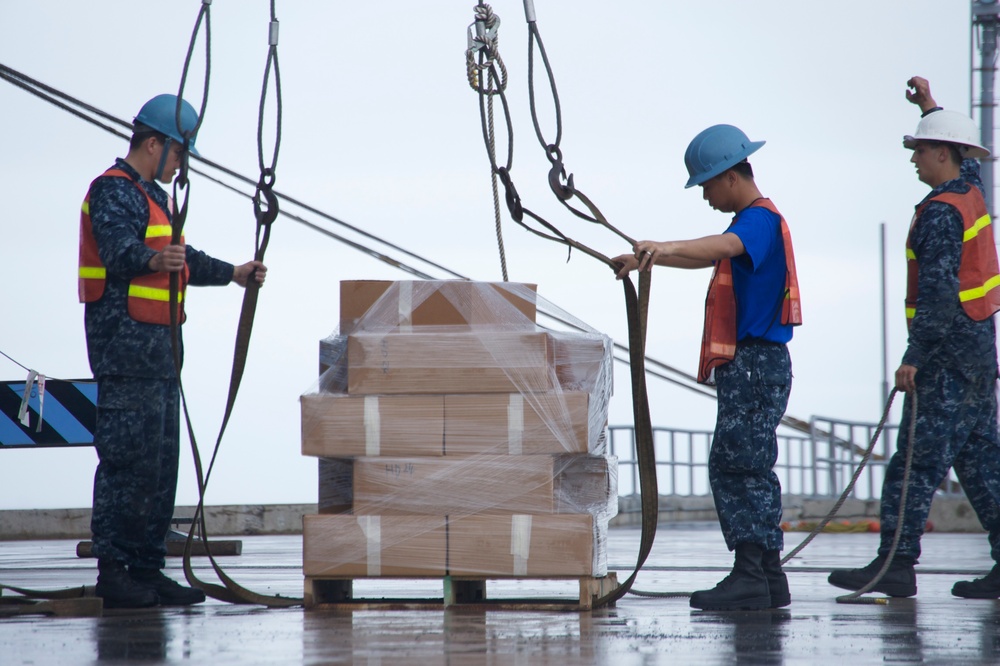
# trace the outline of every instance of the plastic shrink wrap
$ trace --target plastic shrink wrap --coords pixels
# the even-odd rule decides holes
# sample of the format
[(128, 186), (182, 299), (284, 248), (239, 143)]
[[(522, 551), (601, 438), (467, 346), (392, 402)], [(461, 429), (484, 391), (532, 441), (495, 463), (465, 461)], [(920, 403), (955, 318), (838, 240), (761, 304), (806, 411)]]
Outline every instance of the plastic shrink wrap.
[[(606, 454), (607, 414), (612, 388), (612, 340), (540, 298), (533, 284), (454, 281), (342, 281), (339, 324), (334, 333), (319, 342), (319, 381), (300, 397), (302, 454), (319, 458), (319, 513), (304, 520), (304, 574), (313, 577), (425, 576), (540, 577), (605, 575), (608, 520), (617, 513), (617, 459)], [(535, 315), (541, 302), (547, 315), (575, 330), (555, 330), (539, 327)]]

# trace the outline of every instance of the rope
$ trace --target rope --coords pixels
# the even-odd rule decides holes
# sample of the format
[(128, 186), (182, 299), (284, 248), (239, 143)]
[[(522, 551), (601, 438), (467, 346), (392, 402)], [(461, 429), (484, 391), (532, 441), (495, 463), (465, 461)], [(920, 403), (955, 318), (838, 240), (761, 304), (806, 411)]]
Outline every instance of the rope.
[[(178, 211), (173, 215), (171, 244), (179, 245), (187, 215), (190, 192), (188, 174), (189, 147), (192, 137), (195, 136), (203, 120), (207, 105), (210, 80), (210, 46), (211, 42), (210, 15), (211, 0), (203, 0), (190, 39), (177, 95), (175, 114), (175, 120), (178, 132), (184, 139), (178, 176), (173, 180), (173, 199)], [(184, 90), (194, 49), (203, 19), (205, 27), (206, 39), (204, 90), (201, 105), (194, 128), (189, 131), (184, 129), (181, 119), (181, 114)], [(180, 384), (181, 364), (179, 332), (179, 305), (178, 301), (181, 273), (172, 271), (169, 276), (169, 296), (171, 343), (176, 371)], [(184, 194), (182, 203), (178, 204), (181, 200), (180, 193)], [(183, 387), (181, 386), (181, 395), (183, 400)]]
[[(125, 128), (132, 129), (131, 123), (99, 109), (0, 63), (0, 78), (57, 107), (120, 138), (127, 140), (129, 135), (94, 119), (71, 105), (76, 106)], [(279, 214), (310, 228), (373, 258), (421, 279), (442, 279), (351, 239), (339, 235), (286, 210), (280, 210)], [(460, 273), (434, 262), (279, 191), (275, 190), (274, 194), (322, 218), (389, 247), (459, 279), (471, 279)], [(642, 355), (643, 376), (649, 374), (707, 397), (715, 398), (715, 393), (695, 385), (693, 376), (658, 360)], [(241, 182), (252, 185), (255, 181), (235, 171), (199, 155), (195, 159)], [(192, 171), (242, 196), (251, 196), (200, 169), (191, 167)], [(810, 430), (805, 422), (787, 416), (781, 421), (784, 425), (809, 434)], [(573, 323), (540, 308), (539, 312), (565, 325), (576, 328)], [(614, 342), (615, 349), (633, 354), (633, 348)], [(647, 363), (681, 378), (677, 379), (646, 367)], [(616, 356), (613, 360), (634, 365), (629, 360)], [(502, 99), (510, 130), (510, 124), (506, 101)], [(516, 192), (511, 181), (508, 193), (512, 190), (517, 203)], [(501, 65), (502, 77), (506, 79), (506, 72)], [(508, 164), (511, 156), (512, 145), (508, 150)], [(557, 236), (551, 239), (562, 242)], [(484, 132), (488, 147), (488, 135)], [(595, 253), (599, 259), (604, 256)]]
[[(804, 540), (781, 559), (780, 563), (784, 565), (805, 548), (826, 526), (837, 514), (852, 492), (863, 470), (868, 463), (890, 413), (892, 403), (899, 389), (893, 388), (886, 402), (883, 414), (870, 441), (849, 482), (832, 508)], [(835, 598), (838, 603), (870, 603), (883, 604), (888, 602), (885, 598), (861, 598), (861, 596), (872, 589), (881, 579), (890, 566), (898, 544), (905, 511), (905, 503), (912, 460), (912, 444), (915, 430), (917, 403), (916, 391), (910, 394), (914, 404), (909, 424), (909, 444), (906, 461), (897, 527), (888, 557), (878, 574), (863, 589)], [(690, 597), (692, 592), (663, 592), (638, 590), (633, 588), (628, 592), (636, 596), (651, 598), (675, 598)]]
[[(129, 135), (100, 122), (60, 100), (65, 100), (96, 115), (131, 130), (132, 124), (51, 87), (0, 63), (0, 78), (45, 101), (89, 123), (128, 141)], [(275, 194), (284, 200), (339, 226), (379, 243), (441, 271), (452, 278), (468, 280), (468, 276), (433, 261), (312, 206), (286, 193), (275, 190)], [(421, 279), (443, 279), (365, 245), (335, 233), (283, 209), (279, 213), (296, 222), (390, 266)], [(707, 398), (717, 399), (714, 390), (696, 383), (695, 376), (647, 355), (646, 365), (658, 368), (672, 376), (646, 368), (649, 374)], [(252, 187), (256, 181), (227, 167), (199, 155), (194, 159)], [(781, 420), (782, 425), (808, 435), (815, 434), (807, 421), (786, 415)], [(251, 196), (203, 170), (191, 166), (190, 170), (235, 193), (248, 198)], [(562, 324), (575, 328), (575, 324), (540, 308), (539, 312)], [(616, 350), (628, 353), (628, 347), (616, 341), (614, 345)], [(845, 447), (851, 444), (832, 438), (835, 445)], [(615, 361), (628, 364), (627, 359), (616, 356)]]
[(864, 451), (863, 455), (849, 482), (837, 501), (828, 513), (802, 542), (781, 559), (781, 564), (788, 562), (809, 544), (826, 526), (837, 514), (852, 492), (863, 470), (870, 460), (874, 449), (890, 413), (891, 407), (898, 390), (894, 387), (889, 395), (882, 415), (868, 446)]
[[(508, 281), (508, 275), (502, 231), (501, 217), (499, 196), (496, 172), (491, 169), (491, 186), (494, 209), (495, 225), (503, 281)], [(493, 98), (491, 95), (488, 99), (489, 141), (489, 148), (491, 161), (495, 161), (495, 144), (493, 102)]]
[[(633, 246), (636, 241), (612, 225), (588, 197), (575, 188), (573, 175), (567, 173), (563, 163), (560, 145), (562, 136), (562, 126), (561, 105), (553, 71), (538, 28), (532, 0), (525, 0), (525, 15), (529, 30), (528, 45), (528, 79), (529, 107), (536, 136), (551, 165), (548, 176), (550, 188), (558, 200), (572, 213), (582, 219), (605, 227)], [(553, 103), (556, 123), (556, 137), (554, 142), (548, 143), (543, 135), (538, 117), (535, 100), (534, 81), (534, 47), (536, 43), (546, 72)], [(575, 195), (591, 211), (586, 214), (568, 203)]]
[[(902, 532), (912, 461), (918, 404), (917, 392), (914, 390), (908, 394), (912, 402), (912, 407), (908, 429), (908, 444), (900, 497), (900, 504), (895, 531), (888, 555), (879, 571), (871, 581), (857, 591), (836, 598), (837, 603), (874, 604), (888, 604), (888, 598), (866, 598), (861, 596), (873, 589), (883, 577), (890, 567), (894, 558)], [(894, 394), (897, 389), (892, 389)]]
[[(175, 113), (175, 121), (178, 133), (184, 139), (179, 172), (173, 183), (173, 198), (178, 210), (172, 221), (172, 235), (171, 244), (178, 245), (186, 219), (190, 192), (188, 176), (189, 152), (190, 143), (202, 124), (207, 106), (210, 81), (211, 59), (211, 39), (210, 14), (211, 0), (203, 0), (193, 29), (187, 52), (177, 95)], [(184, 130), (181, 115), (184, 90), (193, 52), (203, 20), (205, 28), (205, 67), (204, 86), (200, 110), (197, 114), (195, 125), (191, 130)], [(179, 378), (181, 362), (180, 358), (179, 331), (177, 326), (178, 308), (177, 296), (179, 289), (180, 273), (172, 272), (169, 277), (172, 346)], [(184, 193), (183, 202), (177, 205), (180, 200), (179, 192)]]
[(0, 350), (0, 354), (6, 358), (26, 371), (31, 371), (31, 369), (24, 365), (20, 363), (16, 360), (7, 354)]
[[(479, 94), (481, 119), (487, 151), (491, 168), (491, 185), (493, 197), (496, 236), (503, 280), (508, 282), (508, 273), (503, 239), (497, 176), (494, 117), (494, 96), (504, 93), (507, 83), (507, 71), (498, 50), (498, 31), (500, 19), (488, 4), (480, 2), (474, 9), (475, 19), (468, 29), (468, 44), (466, 52), (466, 63), (467, 77), (471, 88)], [(506, 104), (506, 100), (502, 98), (508, 130), (508, 154), (507, 169), (511, 166), (513, 143), (512, 126)], [(483, 99), (485, 99), (485, 116), (483, 109)]]
[[(188, 176), (188, 165), (190, 141), (195, 132), (185, 132), (181, 120), (181, 103), (194, 48), (203, 19), (206, 27), (206, 74), (201, 106), (194, 130), (200, 127), (206, 110), (210, 80), (210, 0), (203, 0), (190, 39), (177, 96), (176, 121), (178, 132), (184, 139), (180, 170), (173, 183), (173, 196), (175, 202), (179, 201), (179, 190), (184, 192), (183, 202), (172, 217), (172, 235), (171, 244), (178, 246), (186, 219), (190, 190)], [(170, 330), (172, 351), (181, 404), (194, 461), (199, 492), (199, 506), (201, 505), (205, 487), (197, 441), (192, 425), (182, 378), (179, 299), (181, 273), (171, 272), (169, 278)], [(195, 529), (201, 528), (203, 538), (207, 536), (203, 520), (194, 519), (187, 543), (192, 541)]]
[[(131, 131), (131, 123), (101, 110), (8, 67), (0, 63), (0, 78), (45, 101), (71, 114), (124, 140), (128, 140), (129, 135), (100, 122), (61, 100), (66, 100), (75, 105)], [(312, 206), (284, 192), (275, 190), (275, 194), (284, 200), (339, 226), (379, 243), (441, 271), (452, 278), (468, 280), (468, 276), (433, 261)], [(377, 260), (421, 279), (443, 279), (365, 245), (330, 231), (282, 208), (279, 214)], [(694, 376), (654, 358), (646, 357), (647, 364), (676, 376), (672, 377), (647, 369), (653, 376), (709, 398), (715, 399), (715, 392), (696, 383)], [(254, 180), (203, 156), (198, 156), (194, 159), (243, 183), (254, 186)], [(251, 198), (246, 193), (201, 169), (190, 167), (191, 171), (241, 196)], [(800, 432), (811, 434), (807, 422), (786, 416), (781, 423)], [(540, 313), (550, 317), (559, 323), (575, 327), (573, 323), (540, 309)], [(627, 353), (629, 347), (615, 341), (615, 349)], [(615, 361), (627, 363), (626, 359), (616, 356)]]
[[(247, 278), (237, 332), (228, 397), (221, 425), (207, 470), (203, 476), (201, 460), (189, 421), (188, 426), (199, 484), (199, 501), (185, 545), (183, 565), (188, 582), (215, 599), (232, 603), (244, 603), (259, 604), (271, 607), (285, 607), (301, 605), (303, 599), (259, 594), (240, 585), (227, 575), (211, 553), (204, 513), (204, 496), (238, 392), (244, 372), (259, 292), (254, 270)], [(282, 102), (277, 48), (278, 38), (278, 23), (275, 12), (275, 1), (271, 0), (268, 48), (259, 106), (257, 135), (258, 161), (260, 174), (252, 200), (256, 224), (254, 261), (263, 261), (270, 236), (271, 226), (279, 214), (278, 199), (273, 190), (276, 175), (275, 171), (280, 146)], [(276, 102), (276, 124), (275, 141), (269, 165), (264, 162), (263, 127), (269, 79), (273, 67)], [(207, 555), (216, 574), (225, 587), (201, 581), (196, 576), (191, 565), (191, 552), (196, 531), (200, 531)]]
[[(546, 220), (523, 206), (510, 174), (513, 157), (513, 129), (509, 106), (505, 95), (506, 71), (498, 72), (499, 58), (496, 47), (496, 34), (500, 21), (488, 5), (482, 2), (475, 8), (476, 20), (469, 28), (469, 47), (466, 58), (470, 84), (479, 94), (481, 127), (493, 176), (499, 178), (505, 189), (505, 200), (512, 219), (522, 227), (541, 237), (580, 251), (602, 262), (616, 272), (621, 267), (603, 254), (572, 239)], [(622, 597), (630, 588), (651, 550), (657, 526), (658, 500), (655, 454), (645, 378), (645, 341), (649, 291), (651, 274), (643, 271), (640, 275), (638, 292), (629, 277), (623, 280), (629, 331), (629, 346), (633, 410), (643, 518), (639, 553), (634, 571), (618, 588), (594, 601), (593, 608), (611, 604)], [(493, 125), (492, 102), (494, 96), (499, 96), (509, 137), (506, 164), (500, 167), (496, 161)], [(598, 211), (596, 216), (607, 228), (621, 235)], [(536, 229), (524, 222), (525, 214), (545, 230)], [(478, 50), (478, 65), (472, 66), (473, 54)], [(540, 135), (532, 103), (533, 120)], [(550, 170), (549, 181), (558, 184)], [(526, 2), (526, 13), (533, 15)], [(550, 72), (550, 82), (554, 89), (554, 80)]]

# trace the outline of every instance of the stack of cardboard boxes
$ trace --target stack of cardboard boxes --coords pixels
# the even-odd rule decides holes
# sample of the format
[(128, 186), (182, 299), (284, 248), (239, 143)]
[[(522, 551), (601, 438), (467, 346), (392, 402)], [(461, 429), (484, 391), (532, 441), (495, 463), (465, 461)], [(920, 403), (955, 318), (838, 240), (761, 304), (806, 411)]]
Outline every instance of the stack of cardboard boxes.
[(607, 522), (617, 511), (617, 460), (604, 454), (611, 371), (611, 339), (597, 333), (552, 333), (535, 324), (537, 297), (534, 286), (516, 283), (348, 281), (341, 284), (341, 317), (338, 332), (320, 343), (320, 378), (316, 388), (302, 396), (302, 454), (319, 457), (319, 514), (304, 517), (304, 575), (311, 578), (410, 577), (498, 577), (605, 576)]

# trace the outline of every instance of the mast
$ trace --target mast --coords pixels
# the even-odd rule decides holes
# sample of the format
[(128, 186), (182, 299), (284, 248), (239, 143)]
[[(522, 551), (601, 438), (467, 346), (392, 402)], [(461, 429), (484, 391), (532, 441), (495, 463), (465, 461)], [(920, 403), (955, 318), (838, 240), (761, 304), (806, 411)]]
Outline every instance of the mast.
[(994, 218), (994, 166), (996, 159), (994, 155), (994, 84), (997, 58), (998, 32), (1000, 28), (1000, 7), (997, 0), (972, 0), (971, 13), (973, 35), (980, 54), (980, 67), (975, 67), (971, 61), (973, 56), (970, 48), (970, 80), (977, 71), (980, 75), (980, 92), (978, 105), (974, 102), (971, 79), (970, 82), (970, 106), (979, 109), (981, 144), (991, 152), (991, 157), (981, 160), (981, 174), (984, 186), (987, 209)]

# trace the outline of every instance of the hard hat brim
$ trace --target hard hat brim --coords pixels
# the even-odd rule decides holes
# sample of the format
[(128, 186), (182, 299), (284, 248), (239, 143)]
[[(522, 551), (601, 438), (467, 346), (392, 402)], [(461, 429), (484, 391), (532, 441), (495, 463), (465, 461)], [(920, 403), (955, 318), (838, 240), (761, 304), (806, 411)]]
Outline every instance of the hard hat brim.
[(922, 140), (925, 141), (939, 143), (950, 143), (966, 149), (963, 153), (963, 157), (978, 159), (984, 159), (990, 157), (991, 152), (982, 146), (960, 143), (952, 141), (946, 141), (941, 139), (937, 139), (916, 137), (912, 135), (904, 135), (903, 140), (903, 146), (908, 149), (912, 150), (916, 148), (918, 142)]
[(765, 145), (766, 141), (758, 141), (754, 142), (749, 142), (743, 150), (728, 159), (723, 160), (708, 170), (691, 176), (685, 185), (685, 189), (701, 184), (721, 174), (747, 158)]

